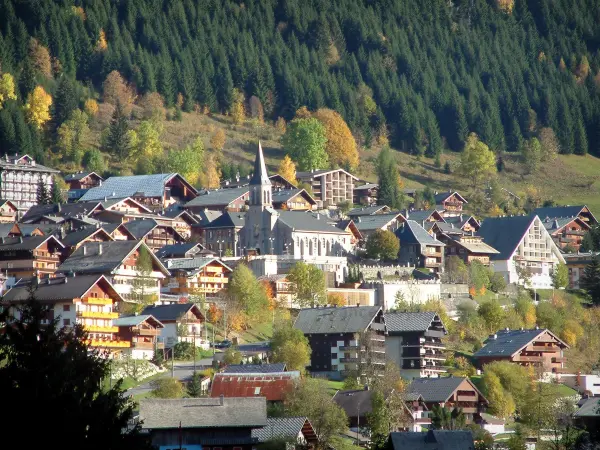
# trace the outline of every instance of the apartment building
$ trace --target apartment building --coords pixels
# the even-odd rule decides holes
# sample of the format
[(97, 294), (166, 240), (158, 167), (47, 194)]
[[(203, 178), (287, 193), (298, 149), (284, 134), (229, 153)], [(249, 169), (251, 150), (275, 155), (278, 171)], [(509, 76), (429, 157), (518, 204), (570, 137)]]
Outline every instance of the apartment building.
[(314, 198), (319, 202), (319, 206), (323, 207), (334, 206), (342, 202), (353, 202), (354, 194), (354, 183), (359, 180), (357, 177), (342, 169), (333, 169), (329, 170), (315, 170), (307, 172), (297, 172), (296, 177), (299, 183), (305, 182), (311, 185)]
[(13, 157), (7, 154), (0, 159), (0, 198), (11, 201), (20, 209), (25, 210), (30, 207), (37, 204), (37, 192), (40, 181), (50, 193), (53, 185), (53, 175), (60, 173), (59, 171), (36, 163), (36, 161), (28, 155), (21, 155), (15, 154)]

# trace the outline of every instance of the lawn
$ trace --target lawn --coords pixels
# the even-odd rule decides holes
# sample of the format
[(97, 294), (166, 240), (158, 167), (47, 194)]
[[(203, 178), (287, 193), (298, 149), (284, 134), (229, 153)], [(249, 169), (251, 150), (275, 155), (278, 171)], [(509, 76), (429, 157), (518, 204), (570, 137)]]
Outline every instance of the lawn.
[(329, 391), (332, 396), (339, 390), (343, 390), (344, 388), (344, 382), (342, 381), (337, 381), (329, 380), (327, 381), (328, 389)]
[[(164, 375), (164, 372), (160, 372), (151, 376), (138, 381), (130, 377), (126, 377), (124, 378), (121, 386), (123, 390), (127, 390), (138, 386), (159, 378)], [(116, 382), (116, 380), (113, 380), (113, 387)], [(106, 385), (109, 382), (105, 382)]]

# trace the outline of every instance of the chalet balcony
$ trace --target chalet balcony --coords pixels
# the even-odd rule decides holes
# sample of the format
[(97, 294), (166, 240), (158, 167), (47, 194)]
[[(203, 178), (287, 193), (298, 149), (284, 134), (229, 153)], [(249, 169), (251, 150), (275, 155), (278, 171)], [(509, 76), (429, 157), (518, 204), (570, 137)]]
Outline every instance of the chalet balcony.
[(115, 312), (104, 312), (84, 311), (77, 311), (77, 316), (84, 318), (90, 318), (111, 319), (115, 319), (119, 317), (119, 314)]
[(527, 346), (524, 350), (526, 352), (556, 352), (560, 351), (560, 347), (556, 346), (537, 346), (529, 345), (531, 346)]
[(580, 230), (572, 230), (566, 232), (566, 235), (579, 236), (585, 236), (585, 235), (587, 232)]
[(84, 329), (89, 332), (94, 332), (94, 333), (98, 332), (103, 333), (114, 333), (118, 332), (119, 328), (115, 326), (104, 326), (88, 325), (84, 325)]
[[(444, 332), (436, 330), (428, 330), (424, 332), (425, 337), (436, 338), (440, 339), (441, 338), (445, 336)], [(441, 342), (437, 342), (425, 339), (425, 344), (435, 344), (440, 343), (441, 345)]]
[(131, 343), (127, 341), (105, 340), (92, 339), (88, 341), (88, 344), (93, 347), (105, 347), (126, 348), (131, 348)]
[(142, 336), (160, 336), (161, 332), (159, 329), (136, 328), (135, 330), (134, 328), (134, 332)]
[(514, 359), (515, 362), (524, 362), (539, 363), (543, 362), (544, 358), (541, 356), (527, 356), (517, 355)]
[(83, 299), (83, 302), (88, 304), (99, 305), (111, 305), (114, 301), (110, 298), (99, 298), (89, 297)]
[(164, 343), (157, 343), (157, 344), (150, 342), (141, 342), (133, 341), (131, 346), (134, 348), (139, 349), (150, 350), (154, 350), (155, 348), (160, 349), (164, 348)]
[(552, 357), (552, 363), (565, 363), (567, 362), (567, 358), (565, 357)]
[(554, 373), (561, 374), (567, 374), (573, 372), (567, 368), (560, 368), (556, 367), (558, 368), (552, 368), (552, 372)]

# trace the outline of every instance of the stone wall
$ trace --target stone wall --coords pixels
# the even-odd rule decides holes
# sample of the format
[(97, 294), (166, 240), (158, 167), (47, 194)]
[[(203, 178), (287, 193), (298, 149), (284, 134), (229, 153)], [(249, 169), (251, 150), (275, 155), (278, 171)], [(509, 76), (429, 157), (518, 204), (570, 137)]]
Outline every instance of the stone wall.
[(414, 266), (406, 265), (380, 266), (375, 266), (359, 265), (360, 278), (366, 281), (371, 280), (383, 279), (385, 277), (390, 277), (394, 276), (403, 277), (410, 277), (414, 269)]

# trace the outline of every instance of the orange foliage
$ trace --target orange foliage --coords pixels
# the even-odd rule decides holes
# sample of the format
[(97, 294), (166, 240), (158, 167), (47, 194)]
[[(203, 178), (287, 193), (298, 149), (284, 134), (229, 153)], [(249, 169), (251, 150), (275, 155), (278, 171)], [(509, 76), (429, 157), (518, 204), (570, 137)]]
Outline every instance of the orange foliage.
[(38, 71), (43, 75), (48, 78), (52, 77), (52, 63), (51, 59), (50, 54), (47, 48), (40, 44), (36, 39), (32, 38), (29, 44), (29, 56), (34, 67)]
[(471, 297), (475, 297), (477, 295), (477, 291), (475, 287), (474, 286), (470, 286), (469, 289), (469, 294)]
[(247, 328), (247, 318), (244, 313), (239, 312), (231, 314), (228, 318), (229, 322), (229, 326), (232, 330), (237, 331), (241, 331)]
[(130, 106), (133, 102), (135, 97), (132, 89), (126, 82), (118, 71), (114, 70), (108, 74), (103, 84), (103, 98), (105, 102), (114, 105), (116, 105), (119, 101), (126, 111), (130, 111)]
[(328, 295), (328, 304), (332, 306), (346, 306), (347, 304), (346, 300), (342, 294), (338, 293), (333, 293)]
[(357, 168), (359, 163), (359, 156), (356, 142), (348, 126), (340, 114), (333, 110), (325, 108), (321, 108), (312, 115), (319, 120), (324, 125), (327, 139), (326, 149), (329, 159), (333, 166), (348, 167), (351, 169)]
[(100, 29), (98, 41), (97, 41), (95, 49), (98, 52), (102, 52), (106, 51), (108, 47), (105, 33), (103, 29)]
[(207, 316), (208, 322), (214, 324), (220, 321), (222, 317), (223, 313), (216, 305), (217, 304), (212, 303), (209, 308), (207, 312)]
[(479, 291), (480, 293), (480, 295), (485, 295), (486, 291), (486, 287), (484, 286), (482, 286)]

